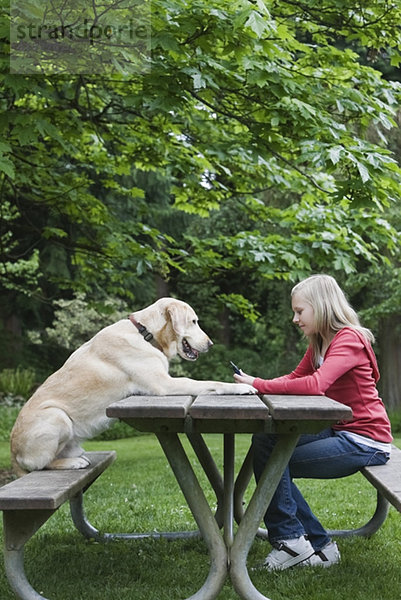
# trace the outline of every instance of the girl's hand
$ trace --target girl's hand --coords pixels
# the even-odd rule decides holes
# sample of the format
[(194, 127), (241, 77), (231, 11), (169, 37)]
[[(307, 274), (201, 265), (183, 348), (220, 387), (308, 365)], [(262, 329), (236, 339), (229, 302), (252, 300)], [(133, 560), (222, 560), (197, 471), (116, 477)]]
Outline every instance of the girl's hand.
[(237, 384), (238, 383), (245, 383), (250, 385), (253, 386), (253, 384), (255, 377), (251, 376), (246, 374), (241, 371), (241, 375), (235, 374), (234, 373), (234, 378)]

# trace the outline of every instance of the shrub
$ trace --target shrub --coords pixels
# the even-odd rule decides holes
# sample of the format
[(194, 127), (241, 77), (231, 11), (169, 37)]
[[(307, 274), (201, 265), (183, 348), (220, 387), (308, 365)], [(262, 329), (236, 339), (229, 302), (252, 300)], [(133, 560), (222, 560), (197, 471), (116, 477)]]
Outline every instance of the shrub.
[(7, 406), (21, 406), (30, 396), (34, 388), (36, 379), (36, 375), (34, 369), (18, 367), (17, 369), (5, 369), (0, 372), (0, 403)]
[(10, 437), (10, 433), (19, 412), (20, 408), (16, 406), (5, 406), (0, 404), (0, 442), (8, 442)]
[(36, 345), (48, 344), (53, 347), (63, 349), (69, 352), (73, 351), (92, 337), (102, 328), (123, 318), (127, 317), (129, 311), (127, 305), (119, 299), (110, 298), (100, 307), (95, 307), (90, 305), (83, 294), (76, 294), (72, 300), (61, 299), (54, 302), (55, 307), (54, 319), (51, 327), (46, 327), (45, 332), (30, 331), (28, 335), (31, 342)]

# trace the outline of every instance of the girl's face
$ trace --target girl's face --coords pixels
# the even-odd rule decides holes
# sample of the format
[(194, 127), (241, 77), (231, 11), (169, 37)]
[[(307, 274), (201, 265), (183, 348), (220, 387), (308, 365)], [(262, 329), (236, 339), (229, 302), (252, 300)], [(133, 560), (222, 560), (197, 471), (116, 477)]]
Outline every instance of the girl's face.
[(305, 336), (309, 337), (317, 332), (314, 322), (314, 311), (311, 305), (303, 299), (302, 295), (296, 293), (292, 298), (292, 309), (294, 313), (293, 322), (294, 324), (298, 325), (303, 332)]

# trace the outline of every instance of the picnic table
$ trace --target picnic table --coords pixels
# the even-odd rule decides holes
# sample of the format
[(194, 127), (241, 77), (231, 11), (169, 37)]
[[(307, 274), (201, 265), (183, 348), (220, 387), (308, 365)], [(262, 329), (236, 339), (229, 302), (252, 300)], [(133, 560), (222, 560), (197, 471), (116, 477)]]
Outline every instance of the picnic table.
[[(161, 445), (209, 550), (210, 568), (206, 581), (196, 593), (191, 596), (191, 600), (215, 600), (229, 575), (238, 595), (247, 600), (268, 600), (254, 586), (249, 576), (246, 563), (248, 554), (262, 519), (301, 434), (318, 432), (333, 423), (349, 419), (353, 416), (350, 408), (324, 396), (308, 396), (270, 395), (256, 396), (224, 395), (201, 395), (196, 397), (188, 396), (133, 396), (109, 406), (106, 412), (109, 417), (118, 418), (141, 431), (155, 433)], [(242, 496), (249, 479), (249, 453), (246, 457), (236, 479), (234, 466), (235, 450), (235, 434), (269, 432), (278, 434), (278, 441), (246, 509), (242, 512)], [(215, 491), (220, 505), (216, 515), (211, 509), (178, 434), (187, 435), (209, 480)], [(223, 435), (224, 461), (222, 480), (203, 438), (204, 433), (217, 433)], [(233, 524), (236, 519), (239, 524), (235, 533)], [(219, 532), (222, 525), (223, 535)]]

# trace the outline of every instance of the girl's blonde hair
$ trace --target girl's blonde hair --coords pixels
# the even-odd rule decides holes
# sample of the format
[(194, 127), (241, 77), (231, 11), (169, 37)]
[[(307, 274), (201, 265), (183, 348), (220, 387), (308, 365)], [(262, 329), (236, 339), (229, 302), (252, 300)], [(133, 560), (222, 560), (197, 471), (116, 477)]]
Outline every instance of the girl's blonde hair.
[(315, 326), (317, 333), (310, 336), (310, 341), (313, 351), (315, 363), (318, 366), (323, 340), (327, 340), (344, 327), (350, 327), (360, 332), (366, 340), (373, 344), (374, 336), (370, 330), (361, 326), (358, 316), (347, 300), (343, 292), (334, 278), (328, 275), (321, 274), (311, 276), (295, 285), (291, 292), (291, 296), (297, 294), (301, 295), (304, 300), (311, 305), (314, 311)]

